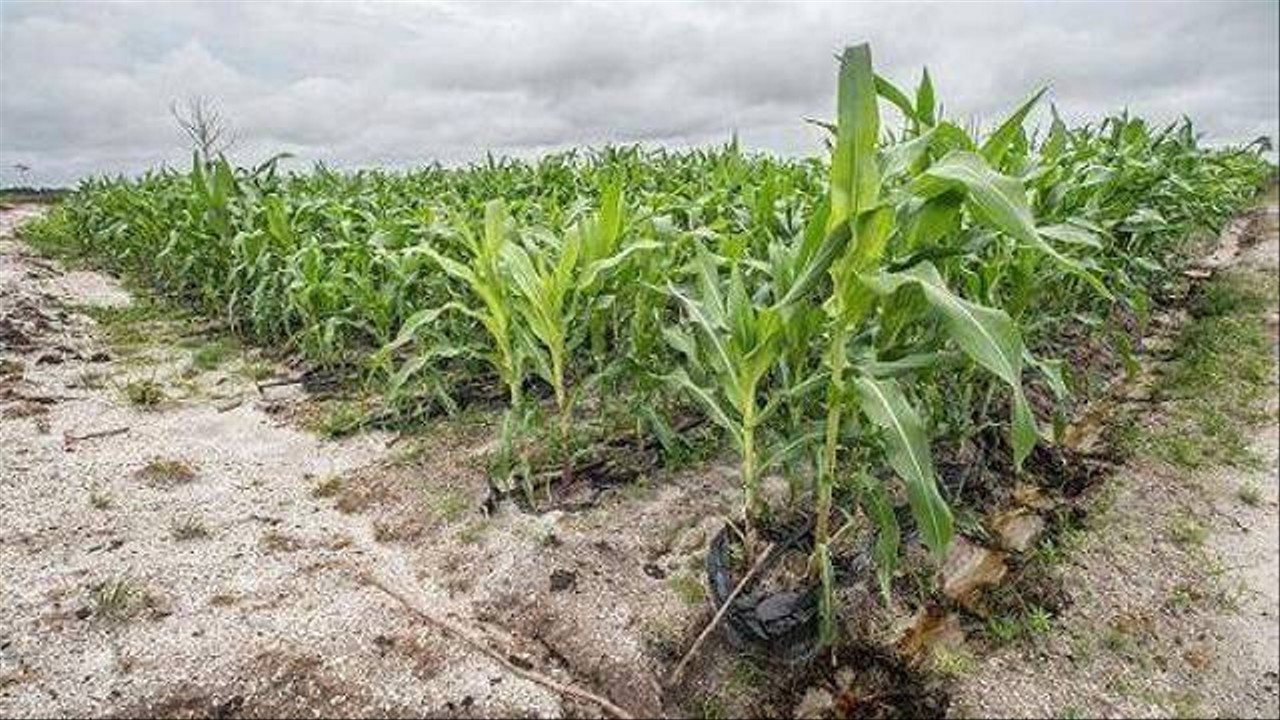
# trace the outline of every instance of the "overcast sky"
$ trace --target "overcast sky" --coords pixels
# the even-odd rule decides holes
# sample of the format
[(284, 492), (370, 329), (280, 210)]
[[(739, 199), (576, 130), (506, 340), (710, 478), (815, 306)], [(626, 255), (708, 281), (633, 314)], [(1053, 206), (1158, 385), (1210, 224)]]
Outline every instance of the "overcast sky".
[(830, 116), (834, 99), (835, 55), (843, 45), (871, 40), (878, 72), (911, 86), (927, 64), (951, 116), (989, 123), (1042, 83), (1052, 83), (1052, 100), (1072, 119), (1094, 118), (1122, 107), (1163, 120), (1188, 114), (1213, 141), (1244, 141), (1277, 131), (1280, 4), (1272, 0), (1250, 2), (845, 4), (544, 3), (496, 4), (145, 2), (0, 2), (0, 185), (17, 182), (13, 163), (29, 164), (33, 183), (64, 183), (94, 173), (135, 172), (163, 162), (185, 163), (184, 142), (167, 110), (171, 101), (198, 94), (216, 98), (242, 136), (234, 158), (245, 163), (280, 150), (345, 167), (467, 161), (487, 151), (527, 156), (572, 145), (635, 142), (683, 146), (725, 141), (735, 129), (745, 146), (791, 154), (816, 152), (821, 138), (802, 118)]

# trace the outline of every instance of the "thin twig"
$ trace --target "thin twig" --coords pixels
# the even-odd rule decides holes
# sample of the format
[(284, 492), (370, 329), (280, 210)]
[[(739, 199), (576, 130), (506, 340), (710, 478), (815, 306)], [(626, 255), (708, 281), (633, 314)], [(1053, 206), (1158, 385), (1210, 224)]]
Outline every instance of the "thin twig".
[(540, 685), (560, 694), (586, 701), (596, 705), (611, 715), (622, 720), (629, 720), (634, 716), (616, 705), (606, 698), (576, 686), (564, 684), (533, 670), (522, 668), (475, 636), (471, 631), (460, 624), (432, 614), (413, 598), (372, 573), (365, 572), (363, 576), (366, 582), (386, 593), (429, 624), (457, 638), (496, 662), (513, 674)]
[(766, 560), (772, 555), (775, 545), (771, 542), (759, 556), (751, 568), (741, 579), (726, 599), (712, 619), (695, 641), (693, 645), (687, 652), (668, 679), (668, 685), (676, 685), (688, 664), (712, 632), (719, 624), (736, 598), (765, 564)]
[(130, 426), (122, 426), (114, 428), (90, 432), (83, 435), (74, 435), (70, 433), (64, 433), (64, 447), (68, 448), (75, 443), (90, 439), (113, 436), (125, 433), (130, 430)]
[(235, 396), (226, 400), (226, 401), (215, 404), (216, 411), (220, 413), (224, 413), (235, 409), (239, 407), (243, 404), (243, 397), (239, 396)]
[(300, 384), (304, 382), (304, 377), (299, 377), (295, 378), (279, 378), (255, 383), (259, 393), (268, 388)]

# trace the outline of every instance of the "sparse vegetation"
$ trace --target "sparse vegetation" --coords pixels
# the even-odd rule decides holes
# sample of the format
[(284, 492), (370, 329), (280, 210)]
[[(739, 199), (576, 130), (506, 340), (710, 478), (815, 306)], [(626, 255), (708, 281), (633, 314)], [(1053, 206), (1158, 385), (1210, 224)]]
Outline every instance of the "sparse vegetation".
[(352, 434), (362, 427), (367, 421), (367, 413), (359, 402), (351, 401), (336, 401), (329, 404), (309, 423), (309, 427), (326, 438), (339, 438)]
[(141, 588), (131, 578), (121, 577), (105, 581), (94, 588), (91, 594), (91, 608), (94, 616), (107, 621), (123, 621), (132, 618), (142, 607), (145, 599)]
[(461, 518), (468, 508), (468, 501), (465, 495), (457, 491), (449, 490), (436, 495), (431, 503), (434, 510), (447, 522), (451, 523)]
[(182, 460), (156, 457), (151, 459), (136, 473), (136, 477), (147, 484), (157, 487), (168, 488), (189, 483), (195, 480), (197, 476), (196, 470), (188, 463)]
[(202, 519), (195, 515), (184, 515), (174, 520), (171, 529), (171, 535), (175, 541), (185, 541), (208, 538), (210, 534), (209, 530)]
[(344, 481), (341, 475), (327, 475), (318, 482), (313, 488), (311, 492), (312, 496), (318, 498), (328, 498), (336, 496), (341, 492), (344, 486)]
[(98, 510), (105, 510), (110, 509), (113, 505), (113, 501), (111, 495), (105, 490), (101, 488), (95, 488), (90, 492), (89, 499), (90, 506)]
[(682, 602), (690, 606), (697, 606), (706, 603), (706, 593), (702, 582), (692, 574), (686, 572), (671, 575), (668, 579), (668, 584)]
[(1208, 537), (1208, 529), (1201, 521), (1189, 513), (1184, 512), (1176, 517), (1170, 522), (1169, 531), (1170, 539), (1179, 546), (1185, 549), (1199, 548), (1204, 545)]
[(940, 647), (933, 650), (930, 659), (930, 666), (933, 671), (948, 676), (956, 677), (970, 675), (977, 666), (976, 660), (972, 654), (963, 648), (955, 649)]
[(152, 378), (130, 380), (125, 383), (122, 389), (124, 396), (130, 404), (144, 408), (154, 408), (166, 399), (166, 395), (162, 385)]
[(1267, 399), (1276, 393), (1272, 343), (1265, 325), (1265, 315), (1274, 305), (1279, 283), (1273, 274), (1237, 272), (1217, 276), (1206, 284), (1191, 305), (1192, 318), (1176, 339), (1170, 366), (1161, 374), (1156, 390), (1157, 396), (1170, 399), (1163, 407), (1166, 414), (1152, 427), (1131, 426), (1122, 436), (1129, 449), (1146, 453), (1187, 470), (1222, 464), (1256, 470), (1261, 460), (1250, 446), (1249, 430), (1268, 418)]
[(1263, 501), (1262, 491), (1256, 482), (1251, 481), (1247, 481), (1241, 485), (1237, 491), (1237, 496), (1240, 501), (1246, 505), (1252, 507), (1257, 507), (1261, 505)]
[(215, 339), (202, 344), (192, 353), (191, 360), (193, 367), (203, 371), (214, 370), (225, 362), (235, 351), (235, 346), (227, 339)]

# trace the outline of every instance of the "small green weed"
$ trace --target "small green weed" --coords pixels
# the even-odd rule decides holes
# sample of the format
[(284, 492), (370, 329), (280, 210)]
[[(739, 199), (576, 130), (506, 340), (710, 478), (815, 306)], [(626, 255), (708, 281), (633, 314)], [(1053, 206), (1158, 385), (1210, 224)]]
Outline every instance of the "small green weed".
[(191, 360), (192, 366), (203, 371), (211, 371), (223, 364), (235, 351), (235, 345), (227, 339), (217, 339), (205, 343), (199, 347), (192, 353)]
[(122, 390), (125, 397), (130, 404), (145, 408), (154, 408), (166, 399), (166, 395), (162, 385), (153, 379), (131, 380), (124, 385)]
[(1243, 503), (1251, 507), (1257, 507), (1261, 505), (1263, 500), (1262, 493), (1257, 483), (1250, 481), (1246, 481), (1237, 489), (1237, 497)]
[(106, 581), (94, 588), (91, 595), (91, 603), (93, 615), (101, 619), (111, 621), (122, 621), (133, 617), (141, 607), (144, 596), (139, 587), (130, 578), (122, 577)]
[(171, 529), (171, 535), (175, 541), (184, 541), (208, 538), (210, 533), (202, 519), (194, 515), (186, 515), (174, 520)]
[(197, 476), (195, 469), (189, 464), (182, 460), (159, 458), (150, 459), (135, 475), (138, 479), (154, 487), (170, 488), (192, 482)]
[(335, 496), (340, 493), (344, 486), (343, 478), (339, 475), (328, 475), (319, 481), (312, 489), (310, 494), (316, 498), (327, 498)]
[(680, 573), (670, 577), (668, 581), (671, 588), (686, 605), (695, 606), (705, 602), (706, 596), (703, 584), (690, 574), (686, 573)]

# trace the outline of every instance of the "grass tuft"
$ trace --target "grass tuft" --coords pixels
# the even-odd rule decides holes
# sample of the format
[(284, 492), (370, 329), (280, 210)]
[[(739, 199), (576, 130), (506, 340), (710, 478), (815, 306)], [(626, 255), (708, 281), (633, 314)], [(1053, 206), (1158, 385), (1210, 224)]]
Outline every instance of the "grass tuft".
[(671, 576), (668, 581), (669, 585), (676, 594), (686, 605), (695, 606), (704, 603), (706, 599), (706, 593), (703, 584), (690, 573), (679, 573)]
[(1251, 507), (1257, 507), (1261, 505), (1263, 501), (1262, 493), (1260, 487), (1254, 481), (1246, 481), (1237, 489), (1237, 497), (1243, 503)]
[(123, 387), (123, 394), (129, 403), (136, 406), (146, 408), (154, 408), (166, 399), (166, 395), (161, 385), (153, 379), (142, 379), (128, 382)]
[(197, 476), (195, 469), (189, 464), (182, 460), (159, 458), (150, 459), (145, 466), (136, 472), (136, 477), (151, 486), (169, 488), (192, 482)]
[(192, 367), (204, 371), (210, 371), (217, 368), (233, 355), (236, 349), (234, 344), (226, 339), (217, 339), (205, 343), (194, 350), (191, 356)]
[(340, 493), (344, 486), (343, 478), (339, 475), (329, 475), (319, 481), (315, 487), (310, 491), (313, 498), (328, 498), (333, 497)]
[(177, 541), (184, 541), (202, 539), (210, 536), (209, 530), (200, 517), (193, 515), (187, 515), (174, 520), (171, 529), (171, 537)]
[(144, 595), (135, 582), (125, 576), (105, 581), (93, 589), (91, 597), (92, 612), (95, 617), (109, 621), (123, 621), (132, 618), (143, 605)]

